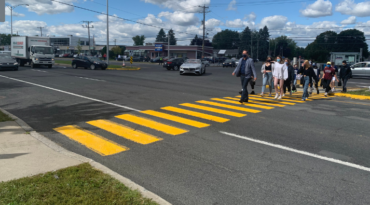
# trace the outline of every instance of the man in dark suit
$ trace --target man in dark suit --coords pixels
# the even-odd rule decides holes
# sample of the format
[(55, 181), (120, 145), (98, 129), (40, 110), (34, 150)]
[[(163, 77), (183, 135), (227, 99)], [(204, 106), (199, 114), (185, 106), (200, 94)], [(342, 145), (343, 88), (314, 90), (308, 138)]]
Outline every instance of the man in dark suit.
[(240, 101), (239, 102), (243, 104), (243, 102), (248, 102), (248, 92), (247, 88), (248, 84), (252, 79), (252, 75), (254, 77), (254, 81), (256, 81), (257, 80), (256, 75), (253, 59), (248, 57), (247, 52), (245, 49), (242, 54), (244, 56), (239, 60), (239, 64), (238, 65), (232, 74), (232, 75), (236, 75), (236, 77), (240, 77), (243, 90)]

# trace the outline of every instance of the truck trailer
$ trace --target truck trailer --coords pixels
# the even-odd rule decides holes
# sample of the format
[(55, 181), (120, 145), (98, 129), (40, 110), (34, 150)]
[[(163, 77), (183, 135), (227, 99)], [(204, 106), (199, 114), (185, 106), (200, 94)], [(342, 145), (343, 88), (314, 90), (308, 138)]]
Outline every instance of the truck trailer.
[(31, 66), (33, 68), (43, 65), (47, 66), (51, 69), (55, 61), (54, 60), (54, 54), (53, 49), (50, 45), (50, 38), (46, 37), (41, 37), (21, 36), (11, 37), (11, 56), (16, 59), (19, 65), (23, 66), (28, 62)]

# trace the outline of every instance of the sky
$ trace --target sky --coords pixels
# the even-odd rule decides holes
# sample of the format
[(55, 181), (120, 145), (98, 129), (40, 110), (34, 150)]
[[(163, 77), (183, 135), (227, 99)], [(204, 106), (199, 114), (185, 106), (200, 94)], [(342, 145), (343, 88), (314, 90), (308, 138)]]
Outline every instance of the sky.
[[(313, 40), (319, 34), (328, 30), (339, 32), (346, 29), (355, 28), (365, 32), (366, 37), (370, 40), (370, 1), (346, 0), (263, 0), (256, 1), (248, 0), (132, 0), (109, 0), (109, 27), (110, 45), (114, 44), (116, 39), (117, 45), (133, 45), (132, 37), (138, 35), (144, 35), (147, 43), (153, 43), (161, 27), (168, 33), (168, 29), (173, 29), (179, 45), (187, 45), (195, 35), (202, 36), (202, 25), (203, 15), (201, 6), (206, 6), (206, 28), (207, 38), (211, 40), (214, 35), (221, 30), (228, 29), (241, 32), (247, 26), (252, 29), (259, 29), (265, 26), (269, 28), (271, 37), (285, 35), (297, 41), (298, 45), (304, 47)], [(20, 4), (26, 4), (30, 6), (18, 6), (13, 11), (13, 32), (22, 35), (40, 35), (39, 27), (43, 27), (43, 35), (65, 36), (69, 35), (87, 37), (89, 32), (82, 26), (84, 21), (92, 21), (91, 36), (95, 37), (96, 44), (106, 44), (106, 0), (6, 0), (7, 5), (16, 6)], [(0, 33), (10, 33), (10, 9), (5, 7), (6, 19), (4, 23), (0, 22)]]

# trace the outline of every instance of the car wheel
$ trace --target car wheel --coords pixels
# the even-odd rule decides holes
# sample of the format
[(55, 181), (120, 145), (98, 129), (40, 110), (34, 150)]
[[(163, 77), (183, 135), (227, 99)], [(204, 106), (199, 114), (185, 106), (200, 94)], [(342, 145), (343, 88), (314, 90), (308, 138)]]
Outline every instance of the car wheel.
[(72, 67), (75, 69), (77, 69), (77, 64), (72, 64)]
[(91, 70), (95, 70), (95, 68), (96, 68), (94, 64), (91, 64), (90, 67)]
[(178, 66), (174, 66), (174, 70), (178, 71), (179, 69), (179, 67)]

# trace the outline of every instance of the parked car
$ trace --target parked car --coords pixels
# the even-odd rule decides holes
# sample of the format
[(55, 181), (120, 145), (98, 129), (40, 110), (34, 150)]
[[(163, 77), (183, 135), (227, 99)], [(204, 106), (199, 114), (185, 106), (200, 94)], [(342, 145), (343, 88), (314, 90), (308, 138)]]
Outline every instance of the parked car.
[(96, 70), (94, 69), (100, 68), (103, 70), (105, 70), (107, 68), (107, 64), (103, 61), (98, 58), (90, 56), (79, 56), (72, 60), (72, 66), (75, 70), (76, 69), (79, 67), (83, 67), (86, 69), (90, 68), (92, 70)]
[(75, 58), (80, 55), (77, 54), (74, 54), (73, 57)]
[(149, 62), (154, 63), (159, 63), (160, 58), (158, 57), (151, 59), (151, 61)]
[(121, 61), (125, 60), (123, 56), (122, 55), (118, 57), (117, 56), (117, 61)]
[(225, 57), (218, 57), (220, 58), (215, 58), (215, 63), (222, 63), (226, 60), (228, 59)]
[(150, 57), (146, 56), (145, 56), (143, 60), (143, 62), (149, 62), (150, 61)]
[(202, 75), (206, 73), (206, 67), (204, 63), (202, 63), (200, 59), (187, 59), (181, 67), (180, 65), (180, 75), (181, 75), (185, 74), (190, 73), (198, 75)]
[(355, 76), (370, 76), (370, 61), (368, 62), (362, 62), (354, 64), (350, 66), (352, 70), (352, 74)]
[(9, 54), (3, 53), (1, 54), (0, 55), (0, 70), (12, 70), (17, 71), (19, 67), (19, 66), (16, 60), (12, 58)]
[(170, 69), (178, 71), (181, 66), (184, 62), (185, 61), (181, 58), (173, 58), (171, 59), (166, 62), (164, 62), (163, 67), (167, 69), (168, 70), (172, 70)]
[(204, 59), (202, 59), (202, 63), (206, 64), (204, 65), (206, 66), (210, 66), (210, 62), (208, 60)]
[(228, 59), (224, 61), (222, 65), (224, 66), (222, 67), (236, 67), (236, 65), (235, 61), (231, 60), (232, 59)]

